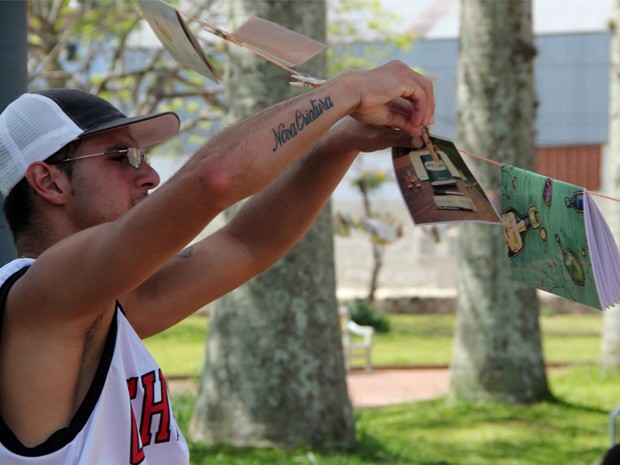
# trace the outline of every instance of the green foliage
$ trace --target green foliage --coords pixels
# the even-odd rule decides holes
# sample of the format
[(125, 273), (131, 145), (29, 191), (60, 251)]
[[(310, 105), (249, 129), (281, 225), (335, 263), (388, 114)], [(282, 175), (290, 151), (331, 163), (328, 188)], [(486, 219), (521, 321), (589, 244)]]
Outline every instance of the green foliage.
[(390, 177), (384, 170), (364, 170), (364, 169), (359, 172), (358, 176), (351, 178), (351, 184), (363, 192), (376, 190), (383, 186)]
[[(140, 39), (141, 30), (149, 29), (135, 0), (28, 1), (29, 73), (31, 90), (53, 87), (69, 87), (91, 92), (109, 100), (127, 114), (143, 114), (173, 109), (183, 115), (183, 130), (199, 128), (200, 140), (196, 146), (203, 145), (209, 132), (204, 130), (203, 121), (221, 118), (223, 103), (217, 96), (218, 88), (203, 76), (180, 65), (166, 52), (158, 48), (146, 47)], [(187, 5), (187, 13), (197, 17), (212, 17), (215, 10), (214, 0), (197, 0)], [(195, 102), (200, 108), (186, 109), (188, 102)], [(178, 148), (169, 143), (164, 146), (178, 153)], [(72, 52), (71, 60), (67, 60), (69, 48)], [(176, 0), (167, 3), (179, 4)], [(212, 52), (206, 47), (207, 55)]]
[(366, 300), (356, 300), (350, 307), (350, 312), (351, 318), (356, 324), (367, 326), (372, 326), (377, 332), (386, 333), (390, 331), (390, 321), (387, 315), (381, 311), (375, 306)]
[(337, 0), (330, 3), (330, 20), (328, 24), (328, 39), (329, 43), (328, 56), (329, 73), (331, 77), (347, 70), (371, 68), (387, 60), (390, 54), (390, 46), (395, 46), (402, 49), (410, 49), (415, 38), (413, 34), (400, 25), (398, 15), (383, 8), (379, 0)]
[[(28, 1), (29, 85), (31, 90), (54, 87), (68, 87), (86, 90), (106, 98), (128, 114), (141, 114), (173, 109), (183, 115), (183, 130), (193, 133), (188, 147), (182, 147), (191, 151), (204, 143), (211, 133), (206, 121), (220, 120), (226, 104), (221, 98), (221, 89), (203, 76), (180, 65), (167, 52), (144, 48), (136, 38), (141, 28), (148, 28), (135, 0), (55, 0), (55, 1)], [(336, 3), (336, 14), (332, 16), (332, 43), (345, 45), (332, 65), (339, 69), (367, 68), (385, 60), (385, 51), (372, 52), (374, 45), (366, 45), (353, 56), (351, 45), (370, 39), (405, 46), (410, 45), (410, 39), (390, 28), (396, 18), (381, 9), (379, 0), (343, 0)], [(167, 0), (171, 5), (182, 6), (183, 12), (193, 17), (214, 20), (223, 16), (222, 3), (215, 0), (198, 0), (183, 3), (178, 0)], [(218, 65), (218, 56), (225, 56), (223, 40), (211, 42), (199, 40), (207, 55)], [(188, 26), (200, 36), (200, 27), (193, 21), (188, 21)], [(178, 153), (179, 147), (169, 143), (161, 147)], [(67, 59), (70, 48), (71, 58)]]

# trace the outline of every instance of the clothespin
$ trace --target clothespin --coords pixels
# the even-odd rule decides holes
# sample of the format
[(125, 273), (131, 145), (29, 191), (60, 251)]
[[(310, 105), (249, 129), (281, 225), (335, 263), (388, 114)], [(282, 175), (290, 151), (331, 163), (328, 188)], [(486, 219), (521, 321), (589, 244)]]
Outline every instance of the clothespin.
[(422, 134), (421, 136), (426, 148), (430, 153), (432, 157), (434, 162), (440, 162), (441, 160), (435, 149), (435, 148), (430, 139), (430, 131), (428, 126), (424, 126), (422, 129)]
[(293, 74), (290, 76), (298, 81), (293, 81), (289, 82), (290, 85), (295, 87), (312, 88), (318, 88), (322, 86), (326, 81), (321, 79), (306, 75), (298, 74)]

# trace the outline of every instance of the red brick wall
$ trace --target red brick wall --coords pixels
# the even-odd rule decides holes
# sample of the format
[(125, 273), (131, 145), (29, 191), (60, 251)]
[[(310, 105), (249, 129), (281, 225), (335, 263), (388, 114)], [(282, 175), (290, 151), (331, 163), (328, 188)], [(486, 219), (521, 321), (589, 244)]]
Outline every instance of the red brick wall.
[(557, 179), (581, 186), (594, 191), (600, 189), (601, 185), (601, 145), (584, 145), (582, 146), (552, 147), (545, 147), (537, 148), (535, 156), (534, 167), (535, 172)]

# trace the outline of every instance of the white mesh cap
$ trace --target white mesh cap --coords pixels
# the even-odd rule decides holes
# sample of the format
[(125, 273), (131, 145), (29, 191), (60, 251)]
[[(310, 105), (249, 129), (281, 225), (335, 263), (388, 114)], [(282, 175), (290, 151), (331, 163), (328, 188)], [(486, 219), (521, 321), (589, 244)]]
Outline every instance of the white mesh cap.
[(179, 128), (179, 118), (175, 113), (169, 112), (137, 117), (127, 117), (107, 101), (88, 93), (76, 90), (64, 89), (52, 89), (44, 91), (24, 94), (8, 106), (0, 116), (0, 192), (6, 196), (15, 185), (24, 177), (27, 167), (34, 162), (45, 160), (73, 140), (125, 126), (140, 148), (148, 147), (161, 142), (176, 134)]

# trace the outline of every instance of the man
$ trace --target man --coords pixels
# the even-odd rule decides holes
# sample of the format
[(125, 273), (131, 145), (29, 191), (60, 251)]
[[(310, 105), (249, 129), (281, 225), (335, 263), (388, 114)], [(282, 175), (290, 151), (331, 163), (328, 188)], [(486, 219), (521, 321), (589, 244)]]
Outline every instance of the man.
[[(21, 96), (0, 115), (0, 188), (7, 197), (5, 208), (20, 258), (0, 269), (0, 464), (78, 464), (187, 464), (187, 447), (171, 413), (163, 375), (138, 339), (161, 332), (269, 267), (304, 235), (359, 151), (373, 151), (395, 145), (421, 145), (420, 128), (433, 122), (434, 101), (431, 82), (398, 61), (370, 71), (346, 74), (315, 90), (273, 106), (220, 133), (164, 185), (149, 195), (160, 179), (144, 159), (139, 150), (170, 137), (179, 129), (178, 117), (170, 113), (128, 119), (100, 98), (74, 91), (53, 90)], [(221, 230), (188, 248), (182, 250), (220, 211), (255, 193), (233, 220)]]

